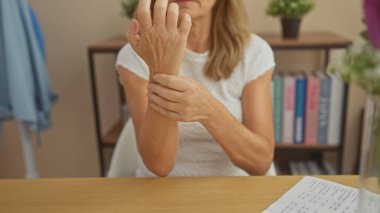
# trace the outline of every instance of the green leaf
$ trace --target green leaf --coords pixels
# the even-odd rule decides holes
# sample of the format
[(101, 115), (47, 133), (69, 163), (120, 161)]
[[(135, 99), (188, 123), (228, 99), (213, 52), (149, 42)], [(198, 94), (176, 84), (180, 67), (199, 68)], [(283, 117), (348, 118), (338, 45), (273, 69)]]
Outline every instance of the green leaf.
[(276, 17), (286, 18), (290, 19), (297, 18), (301, 18), (311, 11), (315, 6), (314, 0), (270, 0), (270, 2), (266, 12), (267, 12), (268, 15)]
[(138, 5), (138, 0), (125, 0), (121, 2), (124, 12), (123, 13), (124, 15), (131, 19), (134, 15)]

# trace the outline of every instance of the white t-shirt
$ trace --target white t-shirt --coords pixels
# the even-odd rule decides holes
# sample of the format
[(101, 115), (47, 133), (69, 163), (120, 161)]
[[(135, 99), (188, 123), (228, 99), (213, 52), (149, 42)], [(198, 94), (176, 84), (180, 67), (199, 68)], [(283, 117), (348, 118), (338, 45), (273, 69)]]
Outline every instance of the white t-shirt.
[[(246, 48), (244, 56), (241, 62), (237, 66), (229, 79), (217, 82), (209, 79), (204, 75), (203, 70), (208, 58), (208, 52), (200, 54), (186, 49), (183, 61), (181, 65), (180, 75), (188, 77), (197, 81), (210, 91), (229, 111), (238, 121), (243, 122), (243, 115), (241, 98), (244, 86), (263, 75), (275, 67), (275, 62), (273, 52), (271, 48), (263, 39), (256, 35), (252, 34), (250, 42)], [(213, 138), (207, 130), (199, 122), (183, 123), (179, 123), (180, 139), (180, 146), (175, 167), (169, 176), (247, 176), (247, 173), (234, 165), (219, 144)], [(145, 62), (138, 56), (128, 43), (120, 51), (117, 59), (116, 66), (125, 68), (145, 80), (149, 80), (149, 69)], [(140, 158), (137, 174), (138, 177), (154, 176), (145, 166)]]

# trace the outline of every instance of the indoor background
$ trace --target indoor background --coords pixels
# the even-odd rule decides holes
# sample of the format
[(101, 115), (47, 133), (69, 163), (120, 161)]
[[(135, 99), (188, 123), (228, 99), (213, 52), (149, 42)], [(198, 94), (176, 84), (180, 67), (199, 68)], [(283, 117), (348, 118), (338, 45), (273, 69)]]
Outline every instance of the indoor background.
[[(92, 43), (112, 37), (123, 35), (129, 25), (129, 20), (121, 15), (122, 11), (120, 0), (29, 0), (39, 17), (44, 33), (47, 51), (47, 64), (53, 90), (59, 94), (59, 100), (53, 109), (52, 119), (53, 127), (49, 130), (41, 134), (41, 146), (34, 145), (38, 167), (41, 177), (91, 177), (100, 175), (91, 95), (87, 54), (87, 46)], [(317, 0), (315, 9), (303, 19), (302, 31), (331, 31), (351, 39), (356, 40), (364, 27), (361, 21), (363, 15), (361, 1), (355, 0)], [(117, 81), (113, 64), (115, 57), (106, 55), (96, 57), (103, 130), (108, 129), (112, 123), (119, 118), (119, 98)], [(5, 122), (0, 141), (0, 178), (24, 178), (24, 168), (18, 130), (16, 122)], [(344, 173), (353, 173), (356, 162), (356, 158), (351, 157), (356, 155), (360, 133), (360, 124), (361, 112), (365, 99), (364, 93), (354, 86), (351, 86), (347, 125), (344, 164)], [(280, 32), (279, 20), (265, 15), (268, 0), (245, 0), (253, 32)], [(279, 70), (307, 68), (314, 69), (321, 69), (323, 55), (317, 52), (277, 53), (276, 58)]]

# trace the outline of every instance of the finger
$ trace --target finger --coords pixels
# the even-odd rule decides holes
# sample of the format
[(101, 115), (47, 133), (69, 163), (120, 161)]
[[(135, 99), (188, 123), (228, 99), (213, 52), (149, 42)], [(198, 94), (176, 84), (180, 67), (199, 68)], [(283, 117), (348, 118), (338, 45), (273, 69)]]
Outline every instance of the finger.
[(182, 15), (180, 20), (180, 24), (179, 29), (180, 33), (187, 37), (189, 34), (192, 24), (191, 16), (189, 14), (185, 13), (183, 14)]
[(167, 100), (153, 93), (148, 93), (148, 98), (149, 100), (162, 108), (163, 108), (170, 111), (177, 112), (178, 108), (178, 103), (175, 103)]
[(152, 26), (152, 18), (150, 6), (151, 4), (151, 0), (140, 0), (139, 3), (137, 13), (139, 21), (141, 26), (140, 26), (142, 31), (146, 31), (150, 29)]
[(182, 92), (186, 91), (187, 87), (186, 86), (186, 82), (182, 79), (176, 76), (170, 75), (160, 74), (156, 74), (158, 75), (154, 75), (153, 78), (156, 82), (162, 86), (166, 87), (170, 89), (177, 90), (177, 91)]
[(183, 95), (182, 93), (175, 90), (170, 89), (159, 85), (160, 84), (149, 84), (148, 86), (148, 90), (154, 93), (167, 100), (178, 103), (182, 100)]
[(139, 33), (139, 22), (138, 24), (137, 20), (133, 19), (130, 27), (128, 31), (126, 36), (129, 42), (132, 46), (133, 48), (137, 47), (138, 43), (140, 40), (141, 39)]
[(178, 113), (166, 110), (160, 107), (154, 103), (151, 103), (150, 105), (153, 110), (159, 113), (164, 116), (173, 120), (179, 121), (180, 119), (180, 115)]
[(166, 29), (166, 16), (168, 4), (168, 0), (157, 0), (154, 6), (154, 18), (153, 20), (154, 26), (160, 29)]
[(179, 11), (179, 7), (177, 3), (170, 3), (168, 8), (167, 15), (167, 19), (166, 24), (167, 30), (171, 32), (177, 30), (178, 21)]

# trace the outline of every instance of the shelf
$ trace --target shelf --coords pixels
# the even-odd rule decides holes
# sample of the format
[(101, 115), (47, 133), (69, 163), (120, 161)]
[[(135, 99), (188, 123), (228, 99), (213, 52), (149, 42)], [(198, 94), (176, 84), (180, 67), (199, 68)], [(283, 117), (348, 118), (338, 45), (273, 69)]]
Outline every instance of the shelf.
[(304, 150), (311, 151), (339, 151), (340, 146), (338, 145), (305, 145), (301, 144), (297, 145), (293, 144), (276, 144), (276, 150), (280, 151), (283, 150), (299, 150), (306, 151)]
[[(269, 45), (274, 49), (310, 49), (333, 48), (346, 48), (352, 44), (352, 40), (346, 38), (331, 32), (301, 32), (299, 39), (283, 39), (282, 35), (278, 33), (258, 33), (258, 35), (268, 42)], [(128, 42), (124, 36), (113, 37), (113, 38), (92, 44), (88, 46), (88, 50), (92, 52), (112, 52), (116, 53)]]
[(284, 39), (281, 34), (275, 33), (257, 33), (268, 42), (273, 49), (310, 49), (333, 48), (346, 48), (352, 44), (351, 40), (331, 32), (301, 32), (299, 39)]
[(128, 42), (124, 36), (118, 36), (104, 41), (92, 44), (88, 46), (88, 50), (92, 52), (112, 52), (116, 53)]
[(105, 146), (111, 147), (115, 146), (120, 135), (122, 131), (123, 127), (123, 122), (120, 120), (102, 137), (102, 145)]

